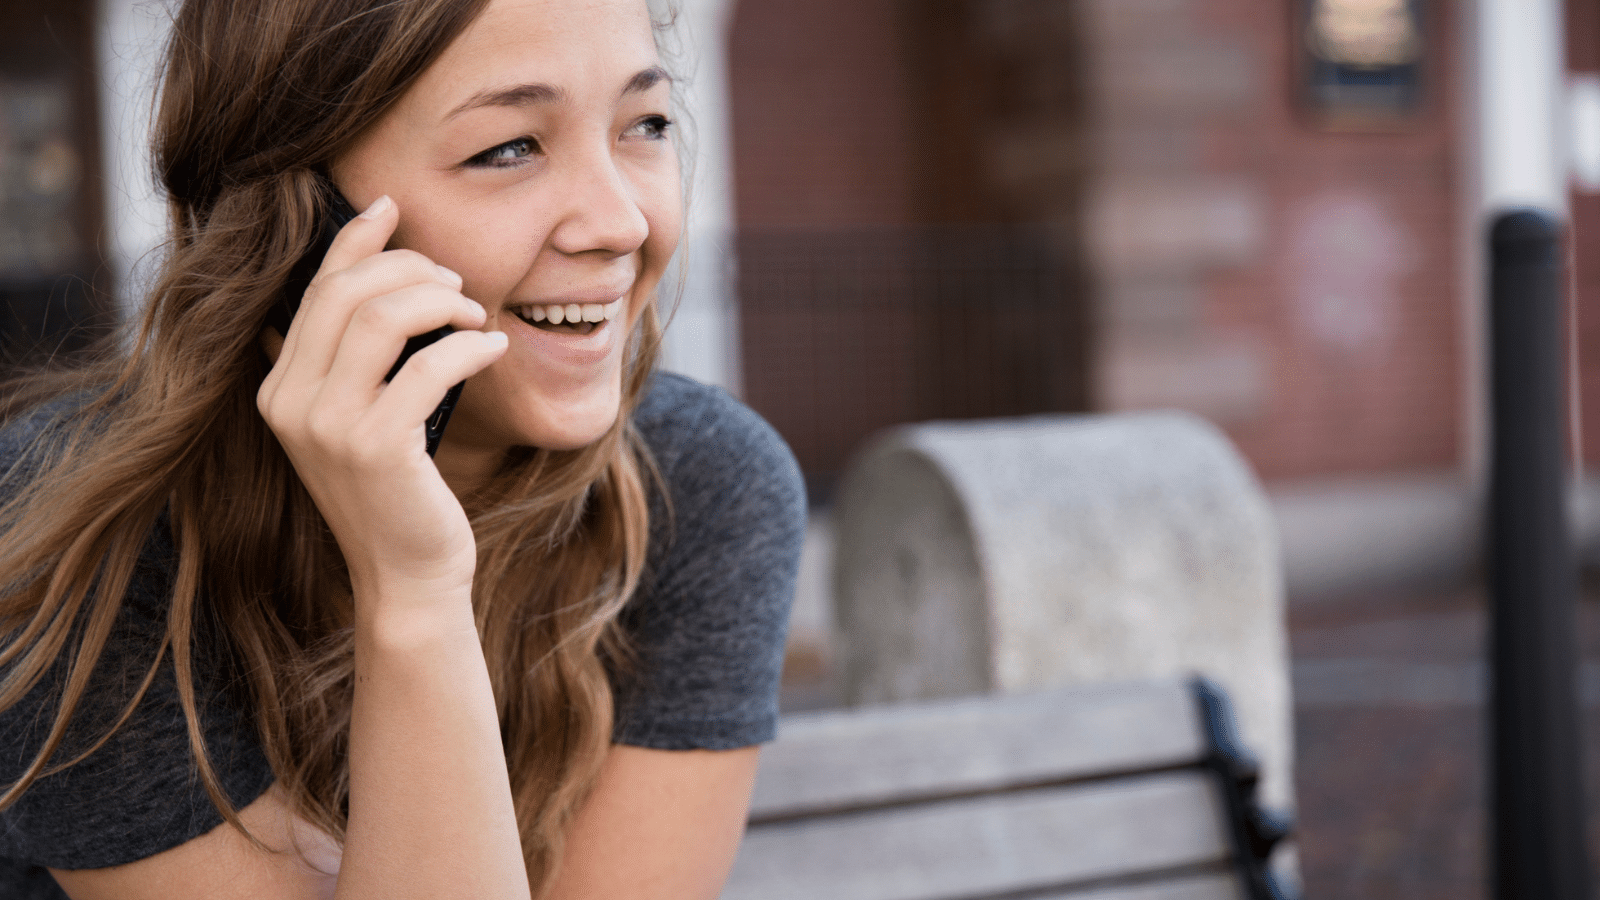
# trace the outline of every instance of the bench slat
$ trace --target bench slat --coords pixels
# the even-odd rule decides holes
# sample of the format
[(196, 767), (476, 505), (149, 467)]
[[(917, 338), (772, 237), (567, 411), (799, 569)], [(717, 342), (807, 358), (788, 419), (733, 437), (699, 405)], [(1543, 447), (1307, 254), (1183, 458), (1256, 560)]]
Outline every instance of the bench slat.
[(1248, 900), (1235, 875), (1218, 873), (1183, 877), (1154, 883), (1097, 888), (1085, 891), (1072, 891), (1034, 896), (1028, 900)]
[(1204, 754), (1204, 742), (1192, 691), (1186, 682), (1177, 679), (1122, 685), (1083, 687), (1017, 696), (990, 696), (899, 707), (790, 716), (783, 720), (778, 741), (764, 749), (751, 807), (752, 822), (817, 810), (841, 809), (1036, 782), (1167, 767), (1193, 762)]
[(1222, 812), (1210, 779), (1197, 770), (1153, 774), (1133, 779), (1075, 784), (753, 827), (746, 836), (723, 896), (724, 900), (925, 900), (937, 897), (969, 897), (1218, 862), (1231, 856)]

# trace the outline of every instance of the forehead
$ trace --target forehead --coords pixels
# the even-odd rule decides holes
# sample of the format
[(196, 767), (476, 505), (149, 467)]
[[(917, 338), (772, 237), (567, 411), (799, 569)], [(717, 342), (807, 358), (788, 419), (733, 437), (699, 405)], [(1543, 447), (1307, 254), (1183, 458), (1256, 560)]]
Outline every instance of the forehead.
[(646, 0), (491, 0), (485, 10), (453, 41), (408, 92), (407, 105), (446, 109), (484, 90), (519, 84), (549, 84), (575, 96), (594, 88), (612, 94), (638, 72), (659, 62)]

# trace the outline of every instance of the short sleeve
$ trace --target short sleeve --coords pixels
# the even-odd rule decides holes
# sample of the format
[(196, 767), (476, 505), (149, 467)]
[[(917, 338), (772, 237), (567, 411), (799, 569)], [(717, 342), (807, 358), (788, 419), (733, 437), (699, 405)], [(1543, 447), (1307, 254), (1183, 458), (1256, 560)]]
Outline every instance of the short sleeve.
[[(155, 679), (130, 718), (109, 740), (75, 765), (38, 779), (10, 806), (0, 812), (0, 884), (38, 876), (35, 866), (71, 869), (100, 868), (146, 858), (208, 832), (223, 822), (199, 778), (189, 745), (186, 722), (178, 698), (173, 667), (167, 653)], [(165, 611), (170, 593), (171, 539), (164, 524), (158, 526), (140, 559), (110, 639), (54, 761), (69, 760), (91, 746), (122, 713), (156, 656), (165, 632)], [(235, 807), (245, 807), (268, 788), (274, 778), (257, 739), (252, 717), (224, 691), (216, 667), (197, 663), (197, 688), (208, 755)], [(67, 668), (63, 659), (19, 703), (0, 713), (0, 779), (13, 784), (42, 746), (53, 720)]]
[(805, 529), (805, 494), (798, 467), (786, 444), (763, 419), (725, 393), (673, 375), (659, 375), (635, 422), (654, 454), (670, 497), (670, 512), (659, 502), (652, 504), (652, 548), (641, 588), (623, 615), (636, 652), (635, 666), (618, 678), (615, 742), (659, 749), (729, 749), (768, 741), (774, 736), (783, 651)]

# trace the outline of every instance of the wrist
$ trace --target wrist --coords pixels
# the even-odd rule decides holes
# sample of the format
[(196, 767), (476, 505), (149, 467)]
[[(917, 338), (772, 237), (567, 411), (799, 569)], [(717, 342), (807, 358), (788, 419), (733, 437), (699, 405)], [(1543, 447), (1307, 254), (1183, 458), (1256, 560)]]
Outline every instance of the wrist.
[(352, 590), (359, 601), (365, 599), (373, 606), (398, 606), (429, 605), (463, 597), (470, 599), (475, 572), (475, 557), (462, 553), (453, 560), (432, 564), (408, 563), (374, 559), (344, 552)]
[(355, 625), (358, 643), (365, 643), (374, 649), (387, 649), (410, 653), (464, 638), (476, 643), (478, 639), (472, 606), (470, 581), (464, 586), (390, 579), (376, 585), (357, 583), (353, 577)]
[(461, 594), (470, 595), (476, 567), (476, 547), (471, 531), (463, 516), (460, 532), (421, 542), (392, 539), (369, 528), (335, 527), (334, 532), (350, 578), (352, 589), (358, 595), (381, 599), (394, 598), (425, 602), (434, 597), (444, 598)]

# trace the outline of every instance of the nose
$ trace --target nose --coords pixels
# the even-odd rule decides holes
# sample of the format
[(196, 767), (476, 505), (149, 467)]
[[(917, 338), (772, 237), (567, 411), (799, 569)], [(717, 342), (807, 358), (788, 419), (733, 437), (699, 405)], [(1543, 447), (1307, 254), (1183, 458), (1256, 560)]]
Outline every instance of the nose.
[(631, 254), (643, 245), (649, 234), (649, 224), (640, 206), (638, 191), (609, 152), (597, 149), (570, 160), (562, 206), (564, 210), (551, 234), (551, 244), (563, 254), (599, 253), (619, 256)]

